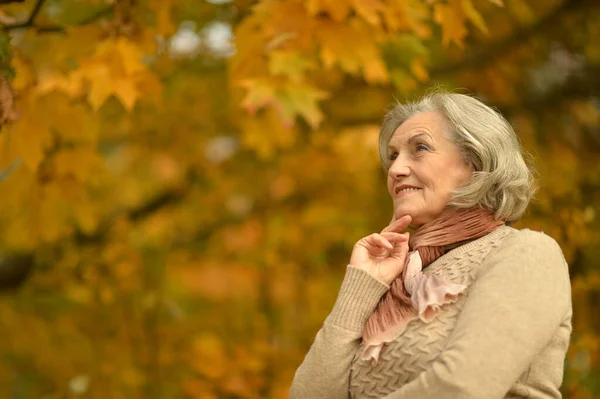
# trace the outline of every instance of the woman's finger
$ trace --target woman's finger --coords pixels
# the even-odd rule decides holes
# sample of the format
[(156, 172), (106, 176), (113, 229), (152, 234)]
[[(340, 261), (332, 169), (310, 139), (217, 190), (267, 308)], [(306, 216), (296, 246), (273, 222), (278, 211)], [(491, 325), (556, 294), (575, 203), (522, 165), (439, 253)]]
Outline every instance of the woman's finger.
[(408, 253), (409, 247), (408, 243), (409, 239), (409, 233), (405, 233), (401, 235), (404, 236), (404, 241), (395, 246), (391, 253), (391, 257), (398, 259), (404, 259)]
[(370, 245), (379, 247), (384, 248), (387, 250), (393, 250), (394, 246), (385, 237), (378, 233), (374, 233), (366, 237), (365, 240)]
[(391, 243), (399, 243), (408, 241), (408, 236), (406, 232), (406, 234), (394, 232), (389, 231), (391, 232), (382, 232), (381, 235), (385, 238)]
[(412, 220), (411, 216), (407, 215), (405, 215), (400, 218), (389, 225), (382, 230), (382, 232), (386, 232), (391, 231), (400, 233), (402, 231), (407, 227), (408, 227), (410, 223)]

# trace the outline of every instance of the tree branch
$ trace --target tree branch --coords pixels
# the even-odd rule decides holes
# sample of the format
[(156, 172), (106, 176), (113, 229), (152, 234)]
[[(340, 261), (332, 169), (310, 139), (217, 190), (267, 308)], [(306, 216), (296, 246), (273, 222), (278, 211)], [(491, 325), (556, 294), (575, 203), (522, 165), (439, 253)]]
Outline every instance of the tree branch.
[[(2, 29), (6, 32), (14, 29), (29, 28), (35, 28), (38, 33), (66, 33), (67, 27), (58, 25), (42, 26), (37, 26), (34, 24), (35, 20), (41, 9), (45, 0), (38, 0), (27, 20), (17, 23), (3, 26)], [(110, 6), (105, 8), (101, 9), (73, 25), (74, 26), (80, 26), (89, 24), (99, 19), (104, 16), (108, 15), (113, 11), (113, 7)], [(11, 2), (20, 2), (24, 0), (0, 0), (0, 4), (3, 4)]]
[[(41, 9), (45, 1), (46, 0), (37, 0), (29, 17), (25, 21), (10, 25), (6, 25), (2, 28), (6, 31), (14, 29), (29, 27), (33, 26), (34, 21)], [(4, 0), (3, 4), (9, 2), (14, 2), (14, 0)]]

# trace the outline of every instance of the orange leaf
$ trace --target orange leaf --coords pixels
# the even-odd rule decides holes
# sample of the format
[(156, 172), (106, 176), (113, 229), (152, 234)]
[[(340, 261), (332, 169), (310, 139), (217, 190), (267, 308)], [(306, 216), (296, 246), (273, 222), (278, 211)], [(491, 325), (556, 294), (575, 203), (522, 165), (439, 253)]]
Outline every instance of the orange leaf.
[(462, 5), (458, 2), (462, 0), (450, 0), (449, 4), (434, 4), (434, 19), (442, 28), (442, 41), (444, 45), (448, 45), (453, 42), (462, 49), (464, 39), (468, 33), (465, 24), (466, 19), (462, 9)]

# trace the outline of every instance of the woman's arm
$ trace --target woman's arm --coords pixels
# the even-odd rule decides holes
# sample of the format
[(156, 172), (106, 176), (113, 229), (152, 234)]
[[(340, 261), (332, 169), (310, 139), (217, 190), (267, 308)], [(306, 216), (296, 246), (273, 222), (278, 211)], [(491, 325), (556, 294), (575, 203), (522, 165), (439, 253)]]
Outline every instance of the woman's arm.
[(349, 395), (349, 378), (351, 362), (360, 342), (367, 319), (373, 313), (379, 300), (389, 288), (386, 284), (376, 279), (364, 270), (348, 265), (335, 305), (332, 311), (317, 334), (314, 342), (303, 362), (296, 372), (290, 391), (289, 399), (347, 399)]
[[(561, 251), (556, 242), (544, 234), (526, 230), (509, 236), (484, 262), (482, 271), (473, 285), (455, 328), (443, 353), (431, 367), (405, 386), (384, 398), (389, 399), (502, 398), (532, 362), (535, 356), (546, 346), (564, 318), (571, 311), (571, 297), (568, 270)], [(561, 368), (556, 373), (562, 376), (562, 364), (547, 366)], [(552, 381), (552, 385), (560, 385), (561, 381)]]

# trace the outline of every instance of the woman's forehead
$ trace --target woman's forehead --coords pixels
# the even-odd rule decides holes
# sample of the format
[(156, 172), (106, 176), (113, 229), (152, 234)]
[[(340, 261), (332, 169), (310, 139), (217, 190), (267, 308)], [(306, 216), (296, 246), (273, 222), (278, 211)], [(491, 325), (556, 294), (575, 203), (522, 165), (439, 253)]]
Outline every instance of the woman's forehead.
[(401, 143), (409, 141), (414, 137), (423, 135), (429, 137), (434, 140), (443, 134), (442, 132), (446, 126), (446, 122), (443, 117), (439, 112), (432, 111), (432, 112), (420, 113), (413, 116), (400, 125), (395, 131), (390, 139), (390, 143)]

